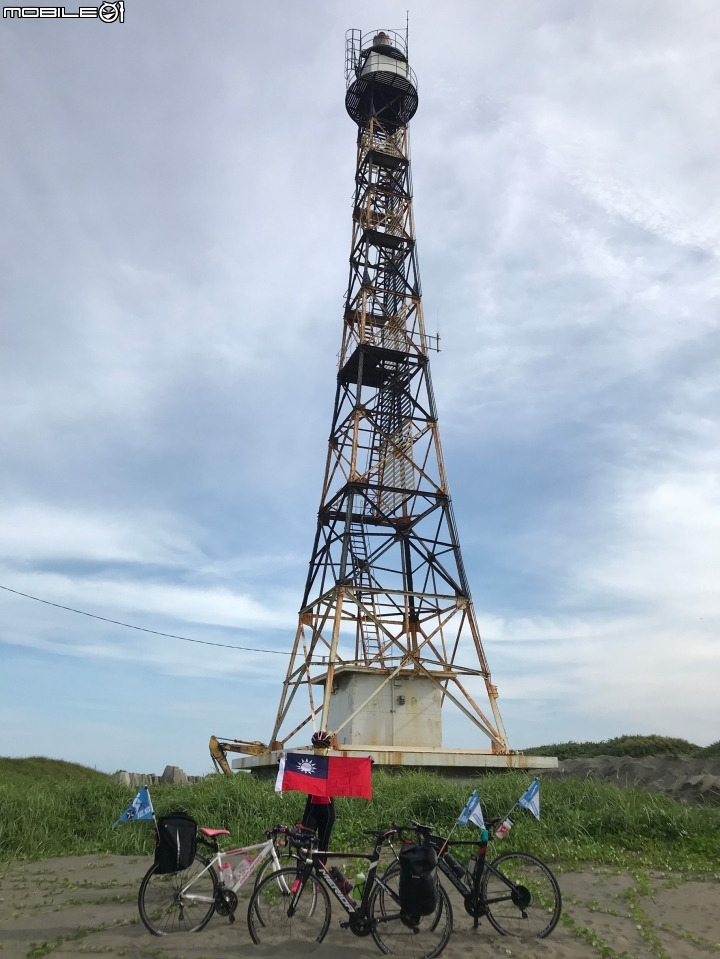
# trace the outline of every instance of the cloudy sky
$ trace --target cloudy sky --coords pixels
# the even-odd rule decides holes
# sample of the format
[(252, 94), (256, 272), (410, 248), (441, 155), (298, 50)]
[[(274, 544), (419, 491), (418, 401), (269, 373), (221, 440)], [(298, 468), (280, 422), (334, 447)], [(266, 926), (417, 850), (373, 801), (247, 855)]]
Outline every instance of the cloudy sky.
[[(126, 0), (125, 23), (3, 20), (0, 29), (0, 234), (2, 261), (0, 585), (137, 625), (220, 643), (286, 650), (291, 641), (312, 541), (330, 418), (350, 240), (355, 130), (344, 110), (344, 30), (402, 26), (409, 1), (411, 60), (419, 78), (420, 108), (412, 124), (415, 206), (426, 317), (441, 332), (443, 350), (432, 362), (446, 457), (462, 545), (483, 636), (512, 746), (653, 731), (706, 743), (720, 738), (720, 440), (718, 418), (720, 12), (714, 2), (523, 0), (288, 2)], [(161, 771), (167, 762), (207, 772), (209, 734), (268, 740), (286, 657), (197, 646), (112, 626), (0, 591), (0, 754), (47, 754), (114, 770)], [(472, 730), (449, 714), (445, 745), (473, 745)]]

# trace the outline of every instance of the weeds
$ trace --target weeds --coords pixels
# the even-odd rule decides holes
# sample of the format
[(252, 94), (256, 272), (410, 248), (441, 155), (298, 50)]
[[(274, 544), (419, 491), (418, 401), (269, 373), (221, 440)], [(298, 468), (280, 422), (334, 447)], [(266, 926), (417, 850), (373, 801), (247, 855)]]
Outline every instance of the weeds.
[[(547, 780), (542, 783), (542, 819), (538, 823), (530, 814), (519, 813), (508, 844), (546, 859), (571, 865), (587, 861), (639, 871), (648, 868), (678, 872), (714, 872), (720, 853), (720, 809), (686, 806), (664, 796), (581, 779)], [(137, 791), (103, 777), (67, 781), (41, 780), (32, 784), (11, 781), (0, 784), (0, 860), (35, 860), (57, 856), (105, 853), (146, 856), (154, 850), (152, 823), (122, 824), (113, 830), (111, 826)], [(432, 824), (440, 831), (450, 829), (473, 788), (477, 787), (487, 816), (504, 814), (528, 786), (531, 777), (522, 771), (479, 777), (476, 783), (462, 785), (429, 773), (409, 772), (393, 775), (378, 771), (374, 776), (373, 800), (337, 799), (336, 848), (349, 851), (368, 846), (363, 830), (415, 819)], [(276, 794), (271, 781), (243, 775), (231, 778), (213, 777), (192, 785), (162, 785), (150, 789), (157, 815), (184, 808), (203, 825), (229, 828), (233, 844), (256, 842), (266, 829), (278, 823), (298, 823), (306, 797), (298, 793)], [(495, 843), (495, 855), (502, 851), (503, 843)]]
[(653, 921), (642, 906), (640, 900), (640, 892), (635, 888), (631, 888), (623, 895), (628, 904), (630, 916), (642, 938), (651, 951), (661, 959), (672, 959), (663, 946), (655, 931)]
[(570, 929), (578, 938), (582, 939), (595, 950), (602, 959), (626, 959), (628, 952), (616, 953), (610, 945), (592, 929), (579, 925), (566, 911), (562, 915), (563, 925)]
[(720, 756), (720, 740), (707, 747), (701, 747), (683, 739), (654, 735), (643, 736), (635, 735), (625, 735), (613, 739), (597, 742), (569, 742), (535, 747), (523, 750), (526, 755), (543, 755), (556, 756), (560, 761), (577, 758), (593, 758), (599, 756), (608, 756), (640, 758), (663, 755), (682, 755), (695, 758), (715, 758)]
[(94, 926), (82, 926), (72, 933), (65, 936), (58, 936), (53, 940), (31, 945), (31, 948), (26, 955), (26, 959), (42, 959), (66, 942), (74, 942), (82, 939), (92, 934), (125, 926), (137, 924), (140, 920), (134, 917), (133, 919), (116, 921), (110, 927), (104, 923)]

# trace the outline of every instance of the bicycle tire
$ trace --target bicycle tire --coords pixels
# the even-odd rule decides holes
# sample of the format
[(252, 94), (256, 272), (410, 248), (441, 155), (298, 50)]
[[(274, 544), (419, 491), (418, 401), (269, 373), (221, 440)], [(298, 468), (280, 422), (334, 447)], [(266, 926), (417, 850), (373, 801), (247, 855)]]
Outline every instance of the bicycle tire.
[(490, 923), (500, 934), (513, 936), (521, 939), (546, 938), (556, 927), (562, 911), (562, 899), (558, 883), (548, 866), (535, 856), (521, 852), (506, 852), (484, 867), (480, 890), (481, 904)]
[(314, 875), (308, 876), (293, 917), (288, 916), (287, 912), (293, 894), (292, 889), (297, 879), (297, 867), (291, 867), (269, 874), (253, 892), (248, 905), (247, 918), (249, 932), (254, 943), (278, 945), (284, 943), (306, 941), (322, 942), (328, 930), (331, 917), (331, 907), (328, 893), (323, 883)]
[[(271, 857), (260, 867), (259, 876), (255, 883), (255, 889), (259, 886), (262, 881), (275, 871), (271, 869), (272, 863)], [(297, 873), (298, 867), (297, 862), (297, 858), (290, 853), (279, 857), (281, 865), (281, 869), (293, 868)], [(256, 901), (255, 907), (257, 920), (262, 927), (264, 923), (262, 916), (258, 910)], [(313, 886), (313, 897), (318, 896)]]
[(399, 904), (396, 900), (398, 891), (400, 869), (398, 863), (391, 863), (381, 879), (390, 887), (394, 896), (389, 896), (379, 884), (374, 887), (368, 902), (368, 915), (375, 919), (377, 909), (379, 920), (372, 929), (372, 936), (380, 951), (387, 955), (407, 956), (416, 959), (432, 959), (442, 953), (450, 938), (453, 927), (453, 912), (449, 897), (439, 880), (437, 884), (438, 900), (435, 911), (428, 916), (421, 917), (416, 927), (408, 926), (400, 916)]
[[(273, 862), (272, 857), (268, 857), (264, 863), (260, 867), (257, 871), (256, 877), (254, 885), (256, 889), (273, 869)], [(296, 861), (295, 857), (290, 853), (281, 854), (276, 850), (280, 864), (280, 868), (290, 868)]]
[[(141, 920), (150, 933), (158, 937), (178, 932), (199, 932), (207, 925), (215, 911), (215, 902), (219, 886), (217, 875), (212, 867), (200, 875), (200, 871), (209, 865), (210, 859), (197, 855), (189, 868), (177, 873), (159, 874), (155, 862), (143, 877), (138, 894), (138, 907)], [(193, 895), (203, 895), (200, 903), (179, 895), (191, 880), (194, 872), (199, 875), (193, 886), (200, 890)]]

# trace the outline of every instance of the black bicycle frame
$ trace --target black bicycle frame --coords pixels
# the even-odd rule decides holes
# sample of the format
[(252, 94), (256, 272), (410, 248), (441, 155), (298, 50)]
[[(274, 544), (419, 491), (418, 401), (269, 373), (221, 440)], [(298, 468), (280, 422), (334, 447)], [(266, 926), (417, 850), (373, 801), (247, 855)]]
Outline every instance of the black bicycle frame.
[[(460, 894), (465, 898), (473, 894), (473, 890), (468, 887), (464, 880), (459, 878), (456, 874), (444, 860), (444, 854), (438, 853), (438, 867), (443, 874), (451, 883)], [(478, 863), (476, 867), (476, 872), (479, 871), (478, 880), (485, 862), (481, 865), (480, 858), (478, 855)], [(476, 845), (474, 842), (462, 843), (463, 845)]]
[[(510, 895), (483, 900), (483, 905), (491, 905), (506, 901), (512, 898), (512, 891), (517, 887), (510, 879), (494, 868), (492, 864), (487, 862), (487, 842), (452, 840), (430, 835), (429, 841), (438, 854), (438, 867), (456, 889), (465, 899), (474, 897), (476, 893), (479, 901), (479, 893), (483, 872), (488, 870), (504, 883), (510, 891)], [(477, 846), (477, 862), (473, 880), (473, 888), (469, 887), (463, 880), (459, 878), (445, 861), (444, 856), (451, 846)]]
[[(465, 900), (474, 900), (478, 903), (480, 898), (479, 892), (484, 870), (488, 870), (504, 883), (510, 892), (509, 896), (498, 897), (484, 900), (483, 905), (491, 905), (511, 899), (516, 886), (511, 880), (493, 867), (491, 863), (487, 863), (487, 841), (464, 840), (452, 840), (431, 834), (428, 827), (400, 827), (401, 831), (416, 831), (425, 838), (436, 851), (438, 856), (438, 868)], [(477, 846), (477, 862), (471, 888), (460, 878), (456, 874), (445, 860), (444, 856), (451, 846)], [(397, 861), (398, 857), (393, 847), (393, 851)]]
[[(389, 836), (382, 836), (378, 838), (372, 854), (334, 852), (313, 850), (303, 863), (300, 872), (301, 880), (290, 904), (288, 911), (289, 916), (293, 915), (306, 882), (313, 872), (324, 882), (349, 916), (363, 920), (368, 918), (367, 908), (371, 892), (375, 885), (379, 885), (399, 906), (399, 898), (376, 874), (382, 847)], [(366, 859), (369, 863), (362, 899), (358, 904), (345, 896), (333, 879), (325, 863), (326, 859)], [(399, 910), (397, 915), (376, 917), (376, 921), (387, 921), (398, 919), (400, 915)]]

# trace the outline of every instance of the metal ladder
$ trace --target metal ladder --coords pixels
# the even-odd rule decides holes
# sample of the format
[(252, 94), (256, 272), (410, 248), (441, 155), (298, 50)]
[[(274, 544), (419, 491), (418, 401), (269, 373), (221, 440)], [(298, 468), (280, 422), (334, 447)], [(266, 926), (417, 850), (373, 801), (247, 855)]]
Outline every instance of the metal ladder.
[[(367, 558), (367, 543), (364, 530), (351, 529), (349, 546), (352, 558), (353, 581), (358, 599), (375, 613), (374, 595), (370, 590), (372, 585)], [(382, 658), (381, 653), (382, 647), (381, 638), (376, 623), (364, 615), (361, 610), (358, 610), (358, 636), (366, 666), (374, 663), (382, 665)]]

